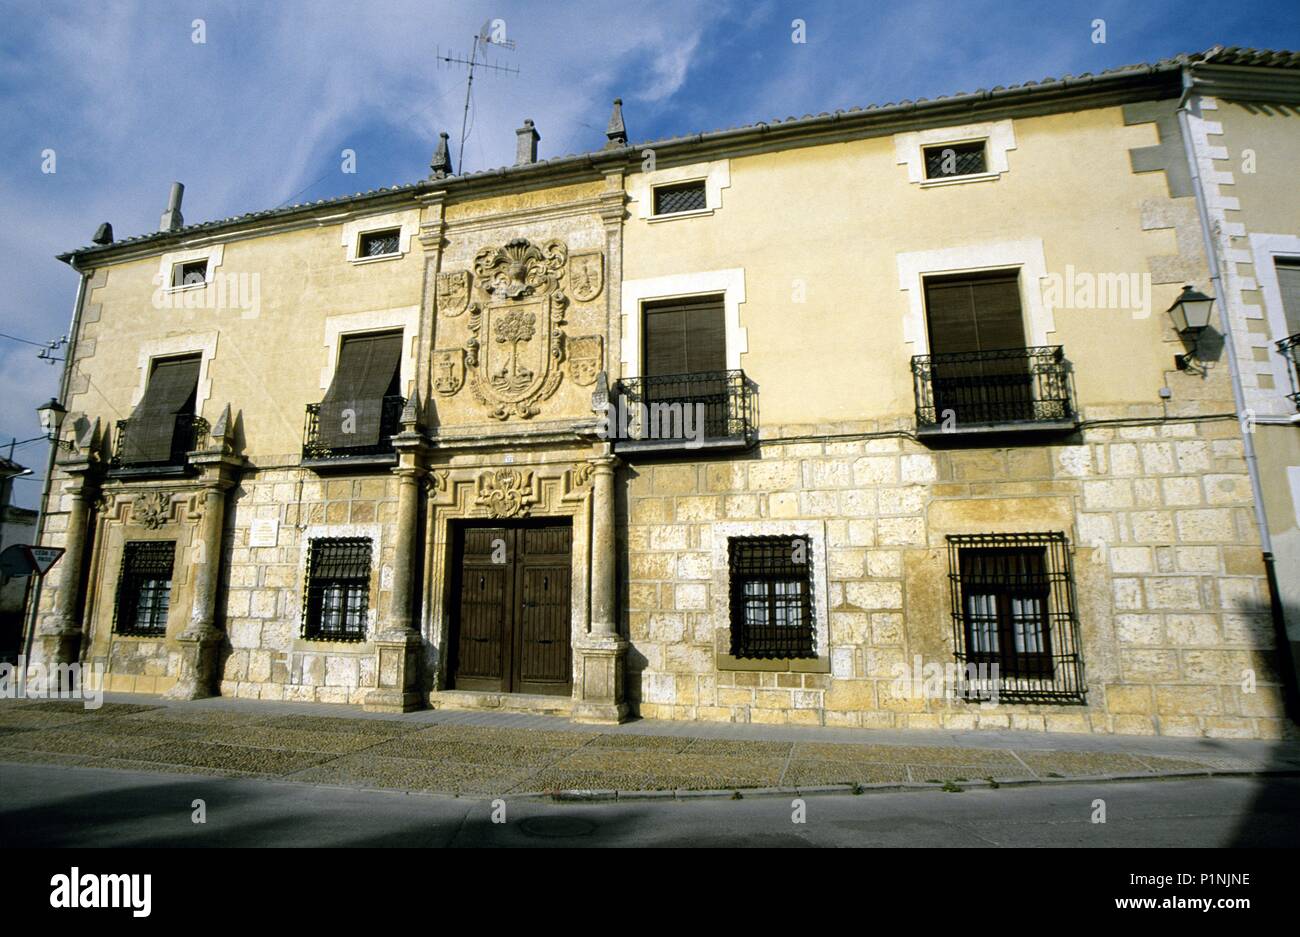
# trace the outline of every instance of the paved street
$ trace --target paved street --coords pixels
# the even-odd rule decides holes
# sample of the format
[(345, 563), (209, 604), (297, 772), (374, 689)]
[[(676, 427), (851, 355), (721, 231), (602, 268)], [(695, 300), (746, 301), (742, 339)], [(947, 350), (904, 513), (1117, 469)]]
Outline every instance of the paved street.
[[(256, 779), (213, 778), (50, 766), (0, 764), (0, 846), (855, 846), (1060, 846), (1112, 848), (1138, 846), (1300, 846), (1300, 778), (1233, 778), (1031, 786), (1014, 788), (808, 796), (805, 800), (806, 823), (794, 823), (790, 796), (583, 803), (504, 798), (496, 808), (487, 800), (332, 788)], [(195, 798), (206, 802), (206, 824), (192, 822)], [(1106, 823), (1092, 823), (1098, 797), (1105, 801)], [(505, 809), (504, 823), (492, 822), (493, 810)]]

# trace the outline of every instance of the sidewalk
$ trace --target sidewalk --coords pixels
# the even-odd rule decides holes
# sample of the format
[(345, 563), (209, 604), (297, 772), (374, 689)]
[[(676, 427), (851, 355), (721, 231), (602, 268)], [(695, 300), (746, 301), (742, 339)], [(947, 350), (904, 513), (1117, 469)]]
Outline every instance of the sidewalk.
[(643, 720), (616, 727), (579, 726), (558, 717), (430, 710), (402, 715), (367, 714), (352, 706), (270, 703), (222, 698), (182, 703), (135, 695), (107, 694), (102, 709), (86, 711), (79, 701), (0, 700), (0, 761), (236, 777), (256, 777), (315, 784), (459, 795), (690, 796), (695, 792), (865, 790), (1063, 782), (1078, 779), (1148, 779), (1220, 774), (1300, 774), (1300, 743), (1012, 732), (896, 731), (761, 726)]

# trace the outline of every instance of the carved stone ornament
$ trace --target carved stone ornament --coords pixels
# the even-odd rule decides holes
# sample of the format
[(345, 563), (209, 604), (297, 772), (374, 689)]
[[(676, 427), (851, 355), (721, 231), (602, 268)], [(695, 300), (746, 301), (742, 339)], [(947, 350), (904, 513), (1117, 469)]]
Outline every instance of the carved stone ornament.
[(569, 258), (569, 292), (573, 299), (580, 302), (587, 302), (594, 299), (601, 293), (603, 286), (603, 253), (598, 251), (575, 254)]
[(595, 383), (597, 376), (602, 371), (603, 361), (603, 337), (598, 335), (574, 337), (567, 342), (566, 355), (568, 359), (570, 376), (575, 383), (581, 386), (589, 386)]
[(485, 471), (478, 476), (476, 500), (479, 506), (486, 508), (491, 517), (498, 518), (526, 517), (537, 499), (534, 472), (511, 468), (499, 468)]
[(449, 396), (456, 394), (463, 386), (465, 379), (465, 349), (451, 349), (435, 350), (433, 360), (433, 382), (435, 391), (440, 395)]
[(594, 470), (594, 464), (590, 462), (581, 462), (574, 465), (571, 471), (571, 483), (573, 488), (578, 488), (585, 487), (591, 480)]
[(526, 420), (539, 412), (539, 402), (552, 396), (562, 379), (560, 367), (565, 358), (564, 314), (569, 300), (558, 287), (568, 253), (562, 241), (553, 240), (540, 247), (524, 239), (514, 239), (501, 248), (484, 248), (475, 259), (476, 284), (489, 301), (471, 304), (465, 355), (466, 380), (475, 399), (489, 409), (492, 418), (504, 421), (514, 415)]
[(464, 313), (469, 305), (471, 290), (471, 275), (469, 271), (458, 271), (438, 274), (436, 289), (437, 302), (439, 313), (448, 317), (455, 317)]
[(171, 501), (170, 496), (161, 492), (154, 491), (138, 494), (132, 502), (132, 516), (135, 521), (150, 529), (157, 529), (161, 527), (168, 521)]

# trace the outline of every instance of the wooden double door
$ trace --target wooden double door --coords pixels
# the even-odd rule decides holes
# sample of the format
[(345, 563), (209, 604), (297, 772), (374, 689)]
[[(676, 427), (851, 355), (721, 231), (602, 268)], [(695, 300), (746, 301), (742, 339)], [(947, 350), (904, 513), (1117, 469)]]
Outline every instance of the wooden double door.
[(465, 524), (456, 526), (454, 538), (452, 652), (449, 671), (453, 688), (460, 689), (559, 695), (570, 695), (572, 683), (570, 584), (571, 580), (571, 523), (545, 519), (504, 525)]

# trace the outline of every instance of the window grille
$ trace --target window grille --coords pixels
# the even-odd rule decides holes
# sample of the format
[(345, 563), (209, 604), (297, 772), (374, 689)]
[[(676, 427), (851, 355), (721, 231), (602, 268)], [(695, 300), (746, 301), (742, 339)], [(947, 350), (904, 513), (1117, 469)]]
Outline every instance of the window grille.
[(924, 152), (926, 175), (927, 179), (938, 179), (986, 173), (985, 145), (983, 141), (967, 143), (949, 144), (925, 148)]
[(125, 543), (114, 616), (114, 632), (127, 635), (162, 635), (166, 632), (175, 545), (174, 541), (142, 541)]
[(952, 617), (957, 660), (982, 681), (993, 679), (992, 665), (996, 665), (997, 692), (1002, 699), (1082, 701), (1084, 694), (1074, 587), (1068, 541), (1062, 532), (1013, 534), (989, 534), (948, 537)]
[(347, 641), (364, 641), (367, 621), (372, 543), (368, 538), (311, 539), (307, 567), (304, 636), (312, 639)]
[(663, 215), (707, 209), (706, 190), (704, 180), (679, 184), (661, 186), (654, 188), (654, 215)]
[(362, 258), (384, 256), (399, 253), (400, 228), (388, 230), (363, 233), (360, 237), (360, 254)]
[(729, 539), (731, 651), (733, 658), (787, 659), (816, 657), (812, 600), (812, 560), (810, 539), (805, 536), (760, 536)]

